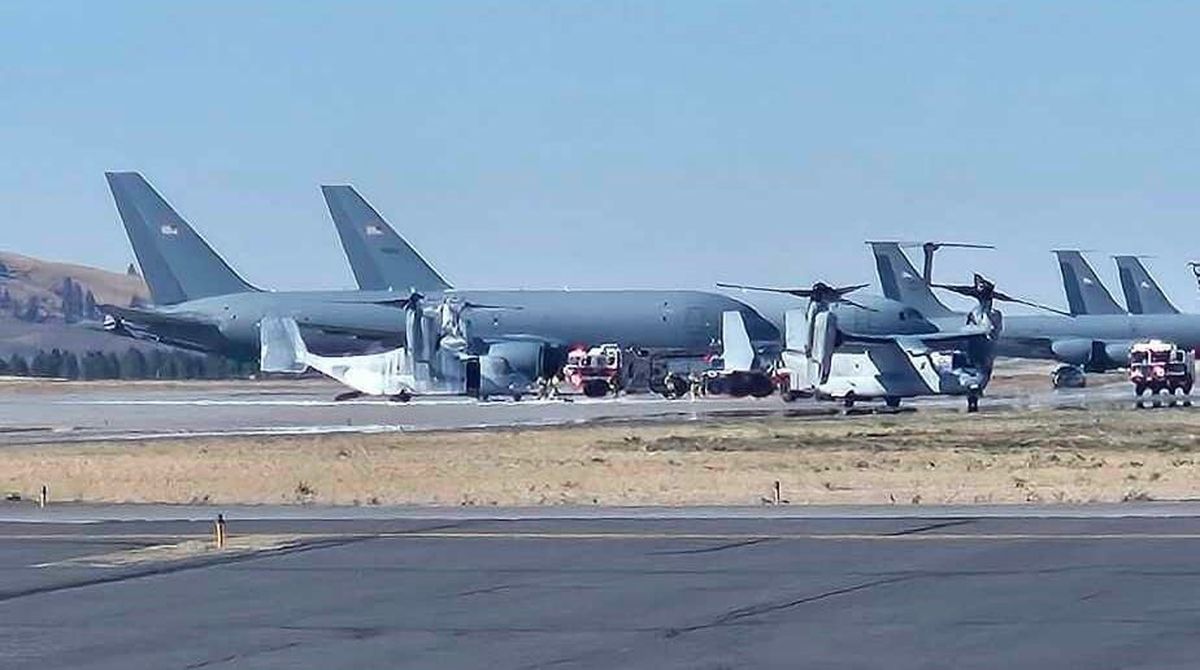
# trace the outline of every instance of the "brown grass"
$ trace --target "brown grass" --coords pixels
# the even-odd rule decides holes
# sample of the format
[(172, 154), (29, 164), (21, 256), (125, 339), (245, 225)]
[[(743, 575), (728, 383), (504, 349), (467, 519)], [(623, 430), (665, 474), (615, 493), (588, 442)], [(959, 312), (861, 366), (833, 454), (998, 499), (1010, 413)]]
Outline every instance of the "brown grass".
[(632, 505), (759, 504), (777, 479), (790, 503), (893, 503), (1074, 502), (1191, 498), (1196, 496), (1200, 441), (1200, 414), (1184, 410), (1153, 411), (1002, 413), (968, 416), (954, 413), (798, 421), (777, 419), (725, 423), (253, 439), (207, 439), (8, 448), (0, 452), (0, 489), (31, 497), (46, 482), (54, 499), (108, 502), (505, 505), (581, 504)]

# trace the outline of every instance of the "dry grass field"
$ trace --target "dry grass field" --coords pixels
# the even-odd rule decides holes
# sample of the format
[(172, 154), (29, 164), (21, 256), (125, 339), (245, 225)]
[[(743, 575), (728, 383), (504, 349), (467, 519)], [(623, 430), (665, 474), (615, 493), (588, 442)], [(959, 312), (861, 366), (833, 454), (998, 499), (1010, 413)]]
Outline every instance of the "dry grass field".
[(852, 503), (985, 503), (1173, 500), (1200, 497), (1200, 411), (1157, 410), (998, 412), (971, 416), (950, 412), (810, 420), (766, 419), (705, 423), (604, 426), (481, 431), (159, 441), (14, 447), (0, 450), (0, 491), (32, 497), (44, 482), (55, 500), (232, 504), (236, 503), (494, 505), (655, 505), (760, 504), (779, 480), (784, 498), (793, 504)]

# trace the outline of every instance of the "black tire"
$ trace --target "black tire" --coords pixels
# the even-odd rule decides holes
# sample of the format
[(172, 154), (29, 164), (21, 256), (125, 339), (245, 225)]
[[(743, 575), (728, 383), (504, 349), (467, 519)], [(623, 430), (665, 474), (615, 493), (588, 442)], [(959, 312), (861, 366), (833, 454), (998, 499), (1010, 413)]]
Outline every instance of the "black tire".
[(844, 397), (843, 401), (843, 405), (847, 410), (853, 407), (856, 401), (856, 397), (853, 393), (849, 393)]
[(885, 399), (885, 403), (887, 407), (893, 409), (901, 407), (901, 397), (897, 396), (887, 396)]
[(607, 382), (602, 380), (589, 380), (583, 383), (582, 389), (584, 396), (591, 398), (601, 398), (607, 396), (609, 391), (609, 386)]
[(976, 394), (969, 394), (967, 397), (967, 413), (974, 413), (978, 412), (978, 408), (979, 396)]
[(764, 398), (770, 396), (775, 390), (774, 386), (771, 382), (770, 378), (764, 375), (756, 375), (751, 381), (750, 394), (756, 398)]

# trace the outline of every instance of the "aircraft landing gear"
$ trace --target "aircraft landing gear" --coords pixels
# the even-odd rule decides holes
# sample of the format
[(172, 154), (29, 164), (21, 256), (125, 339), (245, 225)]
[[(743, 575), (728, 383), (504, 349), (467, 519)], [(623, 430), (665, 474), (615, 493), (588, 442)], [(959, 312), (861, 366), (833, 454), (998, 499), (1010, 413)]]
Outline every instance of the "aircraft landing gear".
[(1083, 369), (1075, 366), (1063, 365), (1054, 370), (1051, 375), (1052, 384), (1055, 389), (1066, 388), (1082, 388), (1086, 387), (1086, 374)]
[(967, 413), (974, 413), (978, 412), (979, 394), (976, 392), (972, 392), (967, 395)]
[(400, 392), (390, 397), (389, 399), (394, 402), (404, 403), (408, 403), (412, 399), (412, 395), (407, 391), (400, 391)]
[(360, 391), (355, 390), (341, 393), (334, 397), (335, 402), (340, 402), (358, 398), (364, 395), (364, 393)]
[(855, 395), (852, 393), (848, 393), (843, 400), (843, 404), (846, 409), (850, 409), (854, 406), (856, 399)]
[(888, 408), (896, 409), (900, 407), (901, 403), (901, 398), (898, 396), (887, 396), (885, 399), (885, 403)]

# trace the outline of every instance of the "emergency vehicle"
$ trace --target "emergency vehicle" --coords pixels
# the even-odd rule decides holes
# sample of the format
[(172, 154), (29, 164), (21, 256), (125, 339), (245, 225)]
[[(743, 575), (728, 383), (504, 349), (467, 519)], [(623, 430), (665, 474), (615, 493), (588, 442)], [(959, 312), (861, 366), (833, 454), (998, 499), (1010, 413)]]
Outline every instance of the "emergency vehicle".
[[(1138, 406), (1142, 405), (1141, 396), (1148, 391), (1153, 395), (1165, 392), (1172, 395), (1180, 391), (1185, 396), (1190, 394), (1194, 381), (1195, 356), (1193, 351), (1180, 348), (1173, 343), (1157, 340), (1135, 342), (1130, 349), (1129, 370), (1129, 379), (1135, 386), (1135, 392), (1139, 399)], [(1159, 401), (1155, 399), (1153, 404), (1158, 405)], [(1185, 399), (1185, 404), (1190, 404), (1190, 400)]]

